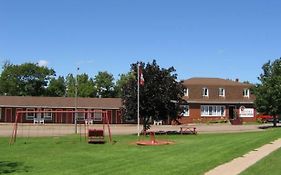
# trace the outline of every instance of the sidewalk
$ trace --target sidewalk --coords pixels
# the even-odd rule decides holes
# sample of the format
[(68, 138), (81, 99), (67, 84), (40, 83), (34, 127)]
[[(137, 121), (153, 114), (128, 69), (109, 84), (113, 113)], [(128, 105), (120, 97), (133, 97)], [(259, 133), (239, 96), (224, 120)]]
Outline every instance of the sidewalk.
[(242, 172), (260, 160), (279, 148), (281, 148), (281, 138), (270, 143), (265, 145), (246, 154), (241, 157), (234, 159), (231, 161), (227, 163), (221, 165), (213, 169), (206, 173), (204, 174), (207, 175), (236, 175)]

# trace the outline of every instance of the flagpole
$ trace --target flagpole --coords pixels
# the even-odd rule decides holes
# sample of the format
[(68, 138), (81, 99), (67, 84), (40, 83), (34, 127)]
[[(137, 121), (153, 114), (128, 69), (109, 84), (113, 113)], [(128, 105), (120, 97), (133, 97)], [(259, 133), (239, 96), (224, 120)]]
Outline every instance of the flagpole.
[(139, 133), (140, 129), (140, 122), (139, 109), (140, 103), (139, 105), (140, 101), (139, 103), (140, 99), (139, 95), (140, 83), (140, 77), (139, 72), (140, 74), (139, 70), (139, 66), (140, 67), (138, 63), (137, 74), (137, 78), (138, 76), (137, 81), (138, 81), (137, 86), (138, 84), (137, 89), (137, 128), (138, 138), (140, 135), (140, 131)]

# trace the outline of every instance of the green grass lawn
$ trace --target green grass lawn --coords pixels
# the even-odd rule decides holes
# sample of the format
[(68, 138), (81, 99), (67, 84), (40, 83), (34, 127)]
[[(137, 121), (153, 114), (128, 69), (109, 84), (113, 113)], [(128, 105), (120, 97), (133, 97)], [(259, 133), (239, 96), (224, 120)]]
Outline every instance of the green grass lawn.
[(257, 175), (261, 174), (280, 175), (281, 171), (280, 163), (281, 161), (281, 149), (278, 149), (278, 150), (272, 153), (268, 156), (258, 162), (254, 165), (249, 168), (242, 173), (240, 174), (243, 175)]
[(117, 141), (115, 144), (95, 145), (88, 144), (83, 141), (81, 143), (78, 136), (74, 136), (49, 138), (31, 138), (27, 139), (19, 138), (15, 144), (9, 147), (8, 142), (9, 138), (0, 138), (0, 174), (28, 174), (32, 175), (45, 174), (54, 174), (58, 175), (63, 174), (68, 175), (77, 174), (81, 175), (86, 174), (112, 174), (157, 174), (176, 174), (178, 175), (201, 174), (223, 163), (231, 160), (280, 137), (281, 129), (271, 129), (264, 132), (225, 134), (202, 134), (196, 135), (155, 136), (158, 138), (173, 140), (176, 144), (163, 146), (147, 147), (137, 146), (133, 144), (136, 140), (136, 136), (114, 136), (113, 139)]

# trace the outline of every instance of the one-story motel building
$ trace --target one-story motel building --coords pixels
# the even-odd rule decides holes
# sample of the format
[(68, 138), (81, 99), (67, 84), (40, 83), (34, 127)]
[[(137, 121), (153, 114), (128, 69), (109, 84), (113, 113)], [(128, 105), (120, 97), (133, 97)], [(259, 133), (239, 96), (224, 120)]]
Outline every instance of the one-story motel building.
[[(256, 120), (256, 111), (253, 106), (253, 104), (255, 97), (251, 94), (250, 89), (253, 85), (239, 82), (238, 80), (228, 80), (217, 78), (193, 78), (183, 81), (184, 89), (184, 95), (183, 99), (187, 102), (183, 104), (184, 111), (179, 119), (180, 123), (184, 124), (198, 122), (205, 122), (215, 120), (231, 120), (238, 118), (245, 122), (254, 121)], [(97, 110), (107, 111), (109, 123), (116, 124), (126, 123), (121, 114), (122, 102), (120, 98), (76, 98), (78, 99), (67, 97), (37, 97), (15, 96), (0, 96), (0, 122), (15, 122), (16, 115), (17, 111), (28, 111), (28, 113), (24, 114), (20, 117), (19, 122), (33, 122), (37, 115), (42, 115), (46, 123), (74, 123), (74, 113), (69, 112), (77, 109), (83, 111), (89, 111), (89, 113), (78, 113), (78, 120), (82, 121), (88, 118), (92, 118), (95, 123), (101, 123), (103, 119), (99, 116), (96, 116), (90, 111)], [(66, 113), (37, 113), (34, 111), (69, 111)], [(170, 123), (170, 121), (164, 123)]]

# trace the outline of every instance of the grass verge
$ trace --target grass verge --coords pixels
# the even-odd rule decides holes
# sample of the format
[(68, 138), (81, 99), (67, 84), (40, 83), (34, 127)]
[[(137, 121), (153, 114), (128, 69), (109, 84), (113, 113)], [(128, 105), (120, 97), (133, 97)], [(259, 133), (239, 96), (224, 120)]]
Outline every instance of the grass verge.
[(280, 171), (281, 153), (281, 149), (279, 149), (275, 151), (268, 156), (263, 159), (259, 161), (255, 164), (240, 174), (243, 175), (252, 175), (265, 174), (276, 175), (280, 175)]
[(264, 132), (217, 134), (184, 135), (164, 136), (156, 136), (157, 139), (173, 140), (176, 144), (163, 146), (149, 147), (137, 146), (133, 144), (136, 140), (136, 136), (131, 135), (127, 136), (114, 136), (113, 139), (117, 141), (115, 144), (95, 145), (88, 144), (83, 141), (79, 142), (79, 136), (57, 137), (33, 138), (19, 138), (15, 144), (16, 145), (8, 146), (8, 138), (0, 138), (0, 174), (20, 174), (36, 175), (40, 174), (73, 175), (77, 174), (81, 175), (86, 174), (135, 174), (152, 174), (156, 175), (175, 174), (182, 175), (191, 174), (201, 174), (221, 164), (231, 160), (280, 137), (281, 129), (270, 129)]

